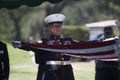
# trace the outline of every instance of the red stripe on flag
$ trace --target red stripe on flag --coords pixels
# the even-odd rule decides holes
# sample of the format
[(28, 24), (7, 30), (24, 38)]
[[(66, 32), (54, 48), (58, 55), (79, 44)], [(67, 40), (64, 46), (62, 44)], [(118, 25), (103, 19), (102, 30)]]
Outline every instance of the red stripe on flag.
[[(91, 59), (112, 59), (113, 58), (114, 59), (119, 57), (117, 55), (116, 57), (114, 50), (113, 45), (115, 45), (115, 40), (110, 40), (112, 41), (97, 42), (90, 41), (88, 42), (83, 43), (79, 43), (68, 45), (62, 45), (64, 44), (60, 45), (50, 45), (35, 43), (37, 44), (33, 43), (25, 43), (21, 44), (24, 46), (31, 47), (37, 49), (43, 48), (47, 50), (47, 48), (49, 52), (49, 49), (54, 49), (52, 50), (58, 49), (59, 51), (62, 50), (60, 51), (67, 50), (69, 49), (70, 50), (76, 51), (74, 50), (81, 50), (81, 52), (82, 52), (82, 49), (86, 49), (83, 51), (84, 53), (67, 53), (67, 51), (66, 52), (66, 54), (71, 55), (79, 56), (83, 57), (87, 57)], [(112, 46), (112, 48), (108, 49), (104, 51), (105, 50), (101, 51), (103, 50), (100, 50), (105, 47), (110, 47), (108, 46)], [(88, 51), (91, 50), (93, 49), (93, 51), (91, 52)], [(96, 49), (96, 48), (100, 48), (100, 49)], [(94, 51), (95, 49), (96, 51), (97, 52)], [(103, 57), (100, 56), (105, 56)], [(56, 51), (57, 53), (57, 50)]]
[(30, 46), (36, 48), (44, 48), (57, 49), (85, 49), (92, 48), (103, 47), (113, 45), (115, 44), (115, 40), (110, 40), (112, 41), (98, 42), (94, 42), (92, 41), (84, 43), (79, 43), (68, 45), (62, 45), (64, 44), (60, 45), (53, 45), (39, 44), (40, 43), (36, 44), (28, 43), (29, 44), (26, 43), (22, 45), (26, 46)]

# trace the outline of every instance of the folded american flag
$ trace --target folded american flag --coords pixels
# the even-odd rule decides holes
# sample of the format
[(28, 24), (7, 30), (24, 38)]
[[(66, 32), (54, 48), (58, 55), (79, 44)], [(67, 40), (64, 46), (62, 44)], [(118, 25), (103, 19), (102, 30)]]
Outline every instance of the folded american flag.
[(49, 45), (41, 43), (36, 43), (22, 42), (22, 46), (29, 47), (33, 48), (34, 49), (44, 50), (49, 51), (61, 53), (65, 53), (66, 55), (73, 56), (77, 56), (90, 59), (113, 59), (118, 58), (118, 53), (117, 55), (115, 51), (116, 39), (113, 40), (106, 41), (96, 42), (90, 41), (82, 43), (80, 43), (69, 45), (62, 45), (64, 44), (56, 45)]
[(96, 42), (90, 41), (82, 43), (75, 44), (69, 45), (62, 45), (64, 44), (58, 45), (49, 45), (41, 43), (32, 43), (24, 42), (23, 41), (22, 46), (30, 47), (34, 49), (38, 49), (43, 50), (56, 52), (61, 53), (65, 53), (66, 55), (75, 56), (79, 56), (84, 58), (93, 59), (113, 59), (118, 58), (118, 54), (115, 53), (115, 47), (116, 41), (115, 39), (113, 40), (106, 41)]

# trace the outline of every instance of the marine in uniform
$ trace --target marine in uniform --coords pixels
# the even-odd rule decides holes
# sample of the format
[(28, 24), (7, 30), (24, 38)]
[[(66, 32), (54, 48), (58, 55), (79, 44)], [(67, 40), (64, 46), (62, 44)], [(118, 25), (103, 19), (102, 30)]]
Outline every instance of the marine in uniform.
[[(70, 56), (68, 56), (63, 53), (59, 53), (47, 51), (41, 50), (33, 50), (35, 53), (35, 60), (38, 65), (39, 63), (38, 69), (37, 80), (74, 80), (74, 78), (73, 69), (71, 65)], [(44, 38), (41, 39), (42, 43), (50, 45), (59, 45), (63, 44), (66, 45), (70, 45), (75, 42), (70, 38), (61, 38), (62, 26), (63, 20), (64, 22), (65, 16), (62, 14), (52, 14), (48, 16), (44, 19), (44, 23), (45, 22), (48, 34), (48, 37)], [(19, 47), (22, 49), (25, 49), (30, 50), (30, 48), (27, 48), (23, 46)]]
[(0, 41), (0, 80), (8, 80), (9, 78), (10, 65), (9, 64), (9, 57), (7, 48), (6, 44)]
[[(96, 80), (120, 80), (119, 78), (120, 72), (119, 67), (119, 63), (117, 59), (107, 59), (105, 60), (97, 60), (96, 63), (95, 70), (96, 68), (95, 79)], [(104, 32), (103, 35), (104, 35), (103, 39), (100, 40), (109, 40), (113, 38), (116, 38), (114, 35), (113, 31), (111, 27), (112, 26), (109, 26), (104, 28)]]
[[(70, 58), (70, 56), (63, 55), (65, 54), (63, 53), (58, 53), (46, 51), (41, 51), (40, 53), (42, 53), (42, 57), (41, 54), (40, 55), (38, 51), (38, 54), (35, 54), (36, 62), (37, 63), (39, 64), (38, 71), (38, 73), (37, 80), (74, 80), (73, 69), (71, 65)], [(44, 21), (46, 25), (46, 27), (48, 31), (47, 30), (48, 34), (48, 36), (49, 37), (45, 38), (42, 39), (43, 43), (50, 45), (61, 45), (59, 44), (71, 45), (72, 41), (73, 43), (72, 39), (68, 38), (60, 38), (60, 36), (62, 29), (62, 23), (65, 18), (66, 17), (62, 14), (54, 14), (47, 16), (44, 20)], [(44, 71), (43, 70), (41, 74), (41, 69), (45, 70)], [(42, 58), (40, 58), (41, 56)], [(40, 60), (42, 59), (42, 61)]]

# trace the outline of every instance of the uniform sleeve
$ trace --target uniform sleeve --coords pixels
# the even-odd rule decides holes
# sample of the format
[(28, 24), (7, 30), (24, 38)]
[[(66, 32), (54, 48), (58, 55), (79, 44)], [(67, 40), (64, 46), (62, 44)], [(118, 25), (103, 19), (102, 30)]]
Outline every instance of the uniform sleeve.
[[(31, 43), (25, 42), (27, 43), (23, 42), (21, 44), (22, 46), (18, 48), (20, 49), (28, 51), (33, 51), (34, 52), (38, 50), (38, 49), (35, 48), (30, 46), (32, 44), (38, 44), (36, 43)], [(24, 44), (25, 44), (25, 45), (24, 46)]]
[(34, 51), (35, 53), (36, 49), (35, 48), (28, 46), (23, 46), (18, 49), (20, 49), (28, 51)]
[(38, 44), (36, 43), (25, 42), (17, 41), (13, 41), (12, 44), (14, 48), (17, 48), (28, 51), (35, 51), (37, 49), (31, 46)]
[(4, 78), (8, 79), (9, 77), (10, 70), (9, 57), (7, 48), (6, 44), (4, 44), (4, 48), (2, 49), (4, 49), (4, 53), (3, 64), (3, 68), (4, 70), (3, 69), (4, 74)]
[(36, 50), (35, 53), (35, 62), (40, 65), (45, 65), (46, 59), (45, 57), (46, 53), (44, 53), (48, 51), (38, 50)]

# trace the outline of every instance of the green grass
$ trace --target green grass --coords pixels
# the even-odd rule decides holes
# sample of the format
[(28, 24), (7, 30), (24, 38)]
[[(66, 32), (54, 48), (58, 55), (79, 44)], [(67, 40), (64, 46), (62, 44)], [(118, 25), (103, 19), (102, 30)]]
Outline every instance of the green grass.
[(8, 49), (10, 62), (10, 80), (35, 80), (36, 78), (37, 69), (37, 65), (32, 62), (31, 57), (32, 57), (28, 51), (21, 50), (16, 48), (14, 48), (9, 44), (7, 45)]
[(6, 46), (8, 47), (8, 49), (10, 60), (10, 64), (12, 65), (16, 65), (20, 64), (18, 65), (23, 64), (27, 64), (25, 63), (30, 64), (31, 64), (31, 60), (30, 62), (31, 57), (28, 51), (21, 50), (16, 48), (14, 48), (10, 45)]
[[(10, 69), (11, 67), (10, 74), (10, 79), (8, 80), (36, 80), (37, 72), (37, 64), (34, 64), (31, 59), (31, 54), (30, 56), (29, 52), (13, 48), (10, 44), (7, 45), (8, 47), (10, 62)], [(72, 63), (72, 64), (75, 77), (75, 80), (94, 80), (94, 72), (95, 74), (94, 69), (94, 61), (93, 63), (89, 62), (76, 62)]]
[(94, 63), (92, 62), (93, 63), (89, 62), (74, 62), (76, 63), (72, 63), (75, 77), (75, 80), (94, 80), (94, 76), (95, 72), (94, 70), (95, 66), (94, 68)]

